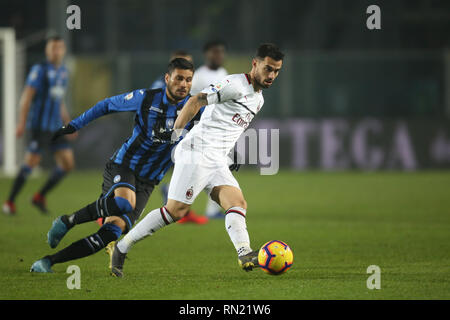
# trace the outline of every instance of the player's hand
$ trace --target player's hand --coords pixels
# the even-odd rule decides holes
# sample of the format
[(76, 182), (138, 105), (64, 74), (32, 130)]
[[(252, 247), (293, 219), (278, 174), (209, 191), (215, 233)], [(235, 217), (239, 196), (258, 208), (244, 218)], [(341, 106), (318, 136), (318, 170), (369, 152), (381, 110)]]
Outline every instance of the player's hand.
[(241, 165), (236, 163), (233, 164), (229, 166), (230, 171), (234, 171), (233, 170), (237, 172), (239, 169)]
[(62, 127), (55, 132), (52, 137), (52, 141), (54, 141), (58, 139), (60, 137), (64, 135), (71, 134), (75, 132), (76, 132), (76, 128), (69, 124), (67, 125)]
[(181, 136), (181, 134), (178, 130), (170, 129), (166, 129), (162, 130), (154, 130), (153, 132), (153, 136), (159, 140), (163, 142), (169, 142), (170, 144), (174, 144), (178, 141)]
[(73, 132), (75, 133), (69, 134), (68, 133), (67, 138), (69, 141), (73, 141), (76, 140), (78, 136), (78, 132)]
[(239, 154), (235, 151), (233, 155), (233, 165), (232, 163), (229, 167), (230, 171), (236, 171), (236, 172), (240, 169), (241, 163), (241, 159)]

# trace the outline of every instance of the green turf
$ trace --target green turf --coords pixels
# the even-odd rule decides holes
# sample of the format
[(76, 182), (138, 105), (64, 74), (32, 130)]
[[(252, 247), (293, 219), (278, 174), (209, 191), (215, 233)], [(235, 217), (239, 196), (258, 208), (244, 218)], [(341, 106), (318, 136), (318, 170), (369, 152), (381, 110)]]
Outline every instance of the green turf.
[[(46, 234), (56, 213), (69, 213), (96, 199), (100, 191), (101, 172), (79, 172), (72, 174), (49, 196), (48, 201), (53, 213), (51, 217), (42, 216), (28, 204), (31, 195), (43, 182), (45, 177), (31, 179), (17, 200), (18, 214), (14, 217), (0, 215), (0, 299), (288, 299), (450, 299), (450, 172), (388, 173), (326, 173), (314, 172), (300, 173), (284, 171), (274, 176), (262, 176), (246, 171), (236, 174), (248, 202), (248, 227), (254, 249), (270, 239), (286, 240), (294, 252), (294, 267), (282, 276), (269, 276), (258, 270), (249, 273), (239, 270), (234, 249), (225, 230), (223, 220), (213, 221), (205, 226), (173, 224), (139, 243), (131, 251), (125, 267), (126, 279), (110, 278), (107, 268), (107, 255), (102, 252), (87, 258), (54, 266), (55, 274), (30, 274), (29, 269), (33, 261), (53, 251), (46, 243)], [(74, 228), (59, 245), (59, 249), (95, 231), (98, 226), (92, 222)], [(68, 290), (66, 284), (68, 276), (66, 269), (71, 263), (81, 267), (81, 290)], [(381, 269), (381, 290), (369, 290), (366, 286), (367, 275), (366, 270), (369, 265), (378, 265)], [(150, 199), (147, 210), (160, 206), (161, 198), (157, 189)], [(2, 178), (0, 182), (2, 201), (6, 196), (12, 181)], [(202, 194), (193, 207), (201, 212), (207, 198)]]

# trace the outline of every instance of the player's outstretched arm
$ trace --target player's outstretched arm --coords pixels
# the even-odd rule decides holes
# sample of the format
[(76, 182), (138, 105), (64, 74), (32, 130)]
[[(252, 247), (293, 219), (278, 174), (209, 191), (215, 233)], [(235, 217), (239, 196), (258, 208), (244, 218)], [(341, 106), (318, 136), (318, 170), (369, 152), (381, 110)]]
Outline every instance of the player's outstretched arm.
[(54, 141), (58, 139), (60, 137), (64, 135), (71, 134), (75, 132), (76, 132), (76, 130), (72, 125), (68, 124), (59, 129), (54, 133), (52, 137), (52, 141)]
[(63, 135), (73, 133), (85, 126), (92, 121), (106, 114), (118, 112), (136, 112), (144, 98), (144, 90), (135, 90), (135, 91), (128, 93), (104, 99), (91, 108), (86, 111), (78, 117), (74, 119), (69, 123), (61, 128), (54, 134), (53, 139), (54, 140)]
[(203, 106), (208, 105), (207, 97), (207, 93), (200, 93), (190, 98), (183, 108), (176, 120), (174, 126), (174, 130), (184, 129), (188, 122), (192, 120), (194, 117), (200, 110)]

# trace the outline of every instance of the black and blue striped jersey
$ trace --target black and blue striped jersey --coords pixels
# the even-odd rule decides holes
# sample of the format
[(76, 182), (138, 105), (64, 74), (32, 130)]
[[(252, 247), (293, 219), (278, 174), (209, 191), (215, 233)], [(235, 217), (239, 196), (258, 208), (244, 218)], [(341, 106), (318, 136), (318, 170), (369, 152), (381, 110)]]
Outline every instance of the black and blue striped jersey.
[[(112, 155), (111, 160), (116, 163), (128, 167), (138, 175), (151, 181), (156, 184), (160, 182), (166, 172), (173, 164), (171, 156), (172, 150), (176, 144), (172, 144), (168, 141), (161, 141), (154, 136), (153, 132), (156, 131), (172, 129), (176, 119), (182, 108), (191, 96), (189, 95), (176, 105), (170, 104), (167, 98), (166, 91), (162, 89), (141, 89), (124, 94), (108, 98), (101, 101), (78, 117), (69, 123), (78, 130), (95, 119), (106, 114), (117, 112), (135, 112), (135, 123), (132, 134), (118, 150)], [(198, 120), (203, 109), (199, 113), (191, 122), (187, 124), (185, 129), (189, 130), (193, 125), (194, 121)]]
[(64, 65), (57, 67), (46, 61), (42, 63), (34, 65), (31, 69), (25, 84), (32, 87), (36, 90), (28, 116), (27, 123), (27, 129), (33, 130), (54, 132), (63, 125), (60, 110), (61, 106), (68, 82), (68, 72)]

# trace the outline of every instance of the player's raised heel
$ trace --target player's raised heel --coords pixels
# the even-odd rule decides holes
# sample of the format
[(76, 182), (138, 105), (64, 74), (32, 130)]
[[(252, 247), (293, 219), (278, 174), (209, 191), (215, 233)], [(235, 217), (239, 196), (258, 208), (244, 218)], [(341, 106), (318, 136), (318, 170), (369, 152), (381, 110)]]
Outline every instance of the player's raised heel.
[(238, 261), (241, 268), (246, 271), (252, 271), (254, 267), (259, 267), (258, 260), (258, 253), (257, 251), (253, 251), (245, 255), (241, 256), (238, 257)]
[(69, 230), (68, 228), (62, 220), (62, 217), (60, 216), (53, 221), (51, 229), (48, 231), (47, 236), (47, 241), (50, 247), (52, 248), (56, 248), (56, 247), (68, 231)]
[(34, 262), (30, 269), (30, 272), (43, 273), (53, 273), (51, 266), (50, 260), (47, 258), (43, 258)]
[(120, 277), (120, 278), (124, 276), (123, 271), (123, 267), (126, 256), (126, 254), (120, 252), (120, 251), (117, 247), (117, 243), (118, 242), (114, 241), (109, 243), (105, 249), (106, 249), (106, 251), (110, 257), (110, 262), (109, 267), (111, 270), (111, 275), (116, 277)]

